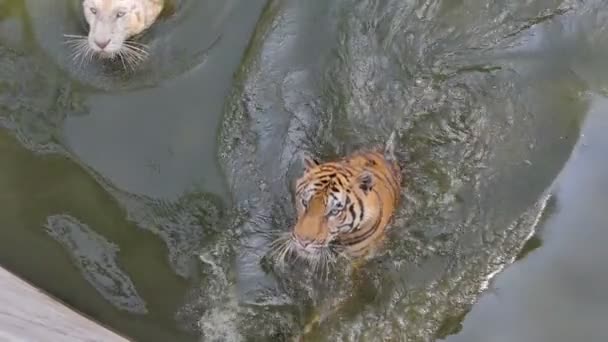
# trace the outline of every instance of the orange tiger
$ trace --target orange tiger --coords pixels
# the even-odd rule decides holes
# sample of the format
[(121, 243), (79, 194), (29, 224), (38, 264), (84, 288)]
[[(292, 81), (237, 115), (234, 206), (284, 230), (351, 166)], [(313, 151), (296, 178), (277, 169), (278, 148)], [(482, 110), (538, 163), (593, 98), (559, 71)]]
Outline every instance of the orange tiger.
[(401, 172), (394, 153), (395, 133), (392, 133), (383, 151), (379, 149), (368, 151), (359, 151), (338, 161), (320, 163), (308, 156), (304, 156), (304, 173), (295, 183), (295, 203), (297, 211), (297, 221), (291, 235), (291, 247), (297, 254), (306, 258), (312, 258), (328, 250), (336, 251), (353, 258), (365, 256), (374, 250), (384, 238), (386, 229), (400, 200)]

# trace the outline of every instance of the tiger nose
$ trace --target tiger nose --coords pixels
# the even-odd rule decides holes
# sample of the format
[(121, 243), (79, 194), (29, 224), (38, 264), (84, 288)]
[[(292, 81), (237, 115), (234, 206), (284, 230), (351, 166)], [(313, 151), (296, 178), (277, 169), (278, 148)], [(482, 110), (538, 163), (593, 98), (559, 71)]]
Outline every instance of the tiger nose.
[(299, 237), (297, 239), (300, 245), (304, 248), (308, 246), (309, 245), (315, 241), (312, 239), (310, 239)]
[(103, 50), (110, 42), (110, 39), (103, 41), (95, 40), (96, 45), (101, 49)]

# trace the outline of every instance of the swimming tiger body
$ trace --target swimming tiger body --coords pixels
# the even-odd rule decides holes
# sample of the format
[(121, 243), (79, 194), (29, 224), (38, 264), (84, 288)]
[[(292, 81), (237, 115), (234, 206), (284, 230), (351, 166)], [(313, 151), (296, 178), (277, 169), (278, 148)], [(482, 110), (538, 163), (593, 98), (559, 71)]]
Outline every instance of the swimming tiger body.
[(391, 220), (400, 199), (401, 171), (394, 155), (394, 134), (389, 140), (384, 151), (360, 151), (338, 161), (320, 163), (309, 157), (304, 157), (304, 174), (296, 181), (295, 198), (298, 217), (291, 238), (296, 252), (303, 257), (313, 257), (323, 249), (335, 249), (351, 257), (359, 257), (367, 255), (384, 239), (386, 229)]

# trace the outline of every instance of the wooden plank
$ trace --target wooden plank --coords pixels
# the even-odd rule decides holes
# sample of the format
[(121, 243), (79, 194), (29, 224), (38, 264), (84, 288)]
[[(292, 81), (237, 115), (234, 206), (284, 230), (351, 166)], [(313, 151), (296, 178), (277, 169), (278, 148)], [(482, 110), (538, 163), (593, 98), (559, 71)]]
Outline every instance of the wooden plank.
[(117, 341), (124, 342), (128, 340), (80, 314), (4, 269), (0, 267), (0, 341), (33, 341), (48, 342), (97, 341), (112, 342)]

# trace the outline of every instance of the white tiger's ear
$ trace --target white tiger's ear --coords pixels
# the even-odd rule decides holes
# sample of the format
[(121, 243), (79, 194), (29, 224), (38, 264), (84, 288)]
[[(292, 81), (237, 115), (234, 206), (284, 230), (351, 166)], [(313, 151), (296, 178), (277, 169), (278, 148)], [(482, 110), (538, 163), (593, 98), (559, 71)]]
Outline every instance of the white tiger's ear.
[(365, 192), (363, 193), (366, 193), (370, 191), (373, 187), (374, 183), (374, 177), (372, 173), (368, 171), (363, 171), (361, 175), (359, 175), (358, 180), (359, 184), (359, 188)]
[(319, 165), (320, 164), (317, 160), (307, 153), (302, 153), (301, 157), (303, 166), (304, 167), (304, 171), (307, 172), (311, 169)]

